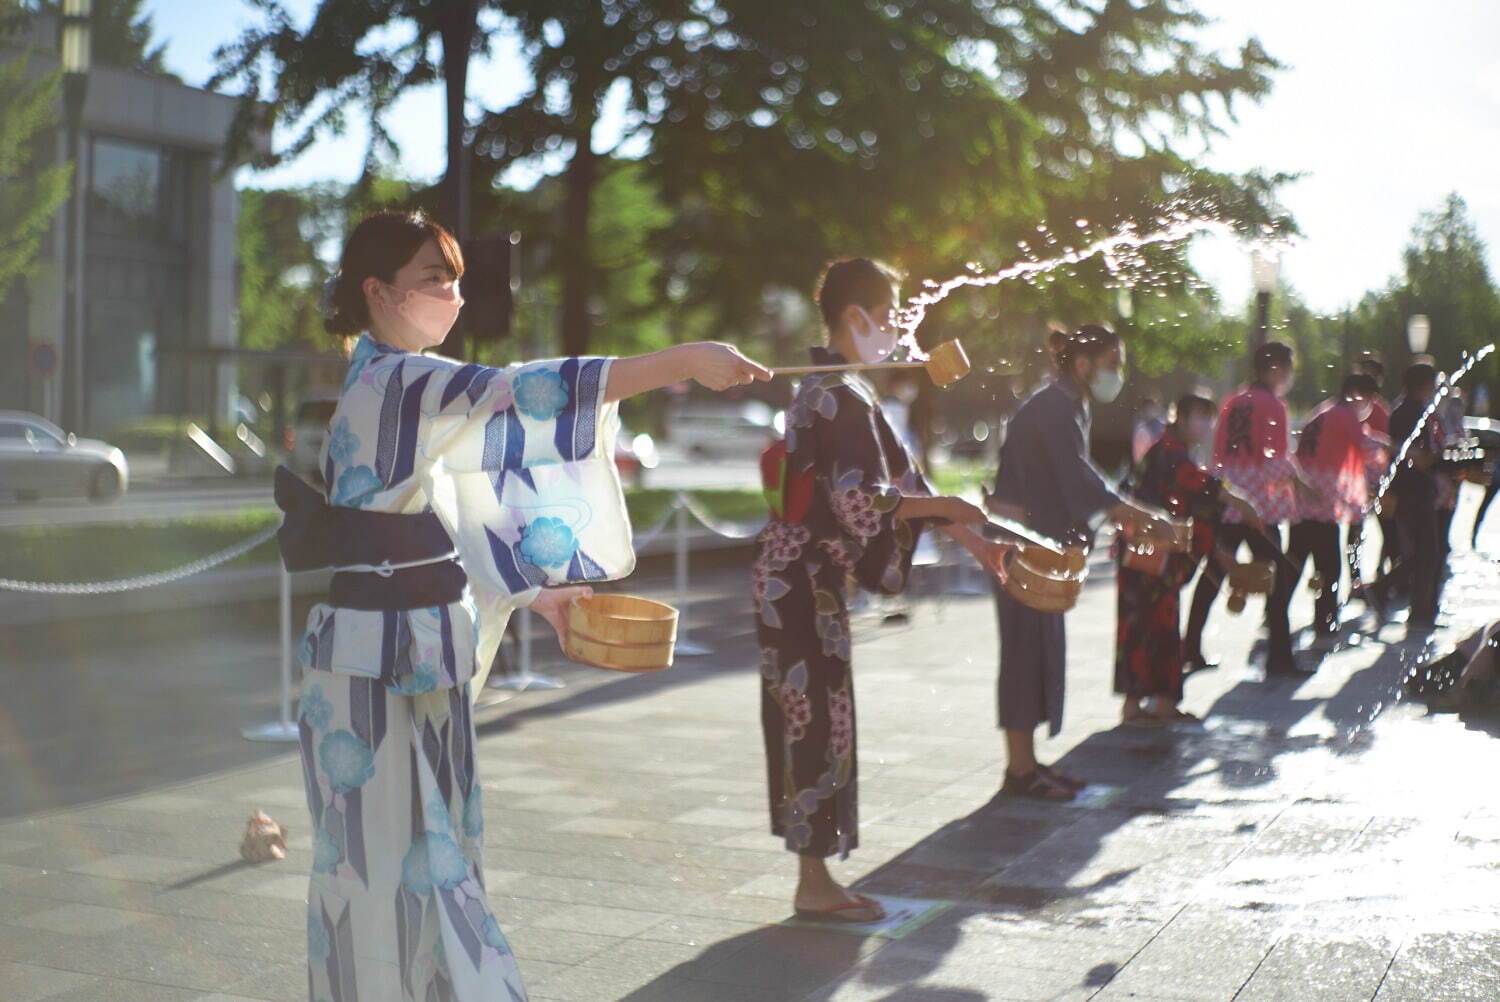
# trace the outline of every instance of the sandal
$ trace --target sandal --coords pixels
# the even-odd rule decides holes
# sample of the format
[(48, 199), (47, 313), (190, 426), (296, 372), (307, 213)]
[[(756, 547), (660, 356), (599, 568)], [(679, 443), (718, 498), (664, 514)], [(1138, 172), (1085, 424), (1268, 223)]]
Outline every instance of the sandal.
[(1078, 791), (1088, 787), (1087, 781), (1061, 771), (1051, 766), (1039, 764), (1036, 769), (1044, 776), (1061, 786)]
[[(853, 899), (827, 909), (806, 909), (794, 907), (795, 915), (799, 918), (812, 921), (854, 924), (870, 924), (882, 921), (887, 917), (884, 908), (879, 902), (864, 895), (855, 893)], [(874, 908), (877, 914), (872, 917), (856, 917), (846, 914), (855, 909), (867, 909)]]
[(1040, 766), (1025, 776), (1018, 776), (1010, 770), (1006, 771), (1001, 793), (1008, 796), (1052, 802), (1070, 802), (1076, 798), (1076, 791), (1045, 774)]

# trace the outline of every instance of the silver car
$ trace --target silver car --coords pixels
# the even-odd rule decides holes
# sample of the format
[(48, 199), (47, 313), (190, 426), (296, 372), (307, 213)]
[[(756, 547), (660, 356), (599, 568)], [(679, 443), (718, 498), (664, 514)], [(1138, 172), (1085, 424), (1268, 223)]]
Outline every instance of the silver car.
[(85, 495), (99, 501), (112, 500), (128, 488), (128, 464), (123, 451), (102, 441), (78, 438), (37, 415), (18, 411), (0, 411), (0, 494), (26, 499), (40, 496)]

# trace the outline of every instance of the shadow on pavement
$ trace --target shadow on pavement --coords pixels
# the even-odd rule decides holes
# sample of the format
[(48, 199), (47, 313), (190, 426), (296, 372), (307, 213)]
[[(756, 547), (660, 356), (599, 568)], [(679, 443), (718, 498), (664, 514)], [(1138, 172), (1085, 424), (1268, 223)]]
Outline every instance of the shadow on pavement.
[[(1119, 727), (1094, 733), (1069, 751), (1059, 765), (1122, 792), (1104, 807), (1085, 809), (996, 797), (971, 814), (947, 823), (856, 883), (862, 893), (954, 901), (955, 906), (899, 940), (884, 943), (837, 931), (770, 926), (719, 942), (626, 997), (625, 1002), (714, 998), (714, 985), (763, 990), (764, 998), (826, 999), (857, 985), (848, 997), (883, 1002), (968, 1002), (986, 995), (940, 983), (981, 984), (1003, 974), (1032, 978), (1035, 997), (1072, 996), (1107, 984), (1179, 909), (1187, 887), (1226, 866), (1236, 856), (1235, 841), (1262, 831), (1277, 818), (1282, 801), (1256, 793), (1277, 779), (1279, 758), (1318, 748), (1359, 755), (1372, 744), (1371, 723), (1398, 698), (1411, 649), (1392, 646), (1366, 668), (1355, 671), (1328, 700), (1298, 697), (1299, 680), (1242, 680), (1216, 699), (1203, 728), (1150, 731)], [(1334, 736), (1290, 735), (1294, 725), (1321, 708), (1335, 728)], [(955, 959), (960, 940), (987, 936), (988, 975), (977, 969), (973, 949)], [(1181, 831), (1164, 828), (1192, 815), (1203, 825), (1203, 840), (1185, 844)]]

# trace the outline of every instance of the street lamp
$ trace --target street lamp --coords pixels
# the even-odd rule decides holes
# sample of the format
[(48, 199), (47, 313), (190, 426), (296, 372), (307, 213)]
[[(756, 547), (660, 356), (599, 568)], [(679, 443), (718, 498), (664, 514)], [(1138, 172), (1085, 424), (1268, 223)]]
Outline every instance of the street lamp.
[(1278, 285), (1280, 264), (1280, 253), (1265, 247), (1257, 247), (1252, 250), (1251, 257), (1252, 284), (1256, 294), (1256, 321), (1250, 344), (1252, 360), (1256, 350), (1268, 340), (1271, 297)]
[(1419, 314), (1409, 317), (1407, 327), (1407, 342), (1412, 355), (1420, 355), (1426, 351), (1430, 339), (1431, 325), (1428, 316)]
[(64, 329), (63, 333), (68, 425), (70, 430), (80, 430), (83, 422), (83, 342), (78, 275), (81, 255), (80, 212), (80, 137), (91, 55), (91, 32), (92, 0), (63, 0), (60, 24), (59, 51), (64, 76), (63, 83), (68, 160), (73, 164), (72, 186), (66, 212)]

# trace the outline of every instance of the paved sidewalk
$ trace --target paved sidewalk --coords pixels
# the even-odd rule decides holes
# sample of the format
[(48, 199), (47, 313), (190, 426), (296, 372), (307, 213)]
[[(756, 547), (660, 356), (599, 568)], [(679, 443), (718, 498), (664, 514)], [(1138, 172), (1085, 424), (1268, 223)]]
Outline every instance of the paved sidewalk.
[[(1081, 1000), (1473, 1002), (1500, 998), (1500, 726), (1437, 716), (1396, 700), (1399, 681), (1415, 652), (1395, 626), (1331, 655), (1311, 680), (1262, 683), (1255, 668), (1230, 667), (1190, 680), (1186, 707), (1208, 718), (1202, 730), (1121, 730), (1108, 684), (1114, 620), (1112, 582), (1098, 580), (1070, 619), (1071, 665), (1067, 728), (1042, 751), (1115, 790), (1102, 805), (1086, 808), (992, 801), (1000, 773), (993, 707), (995, 638), (991, 601), (983, 596), (919, 602), (908, 626), (856, 625), (863, 845), (837, 871), (871, 893), (952, 903), (899, 939), (786, 926), (794, 863), (768, 834), (758, 718), (755, 644), (739, 569), (704, 574), (693, 622), (719, 652), (647, 678), (574, 671), (565, 691), (522, 694), (480, 718), (489, 890), (536, 1000), (679, 1002)], [(7, 1002), (233, 1002), (304, 999), (304, 892), (310, 852), (299, 765), (286, 754), (249, 767), (0, 825), (0, 998)], [(1500, 607), (1500, 565), (1463, 553), (1450, 594), (1459, 607), (1454, 631)], [(248, 812), (260, 806), (294, 828), (290, 860), (247, 867), (234, 854)], [(1219, 607), (1214, 642), (1227, 665), (1244, 666), (1254, 639), (1252, 614), (1229, 618)], [(14, 775), (28, 753), (0, 739)]]

